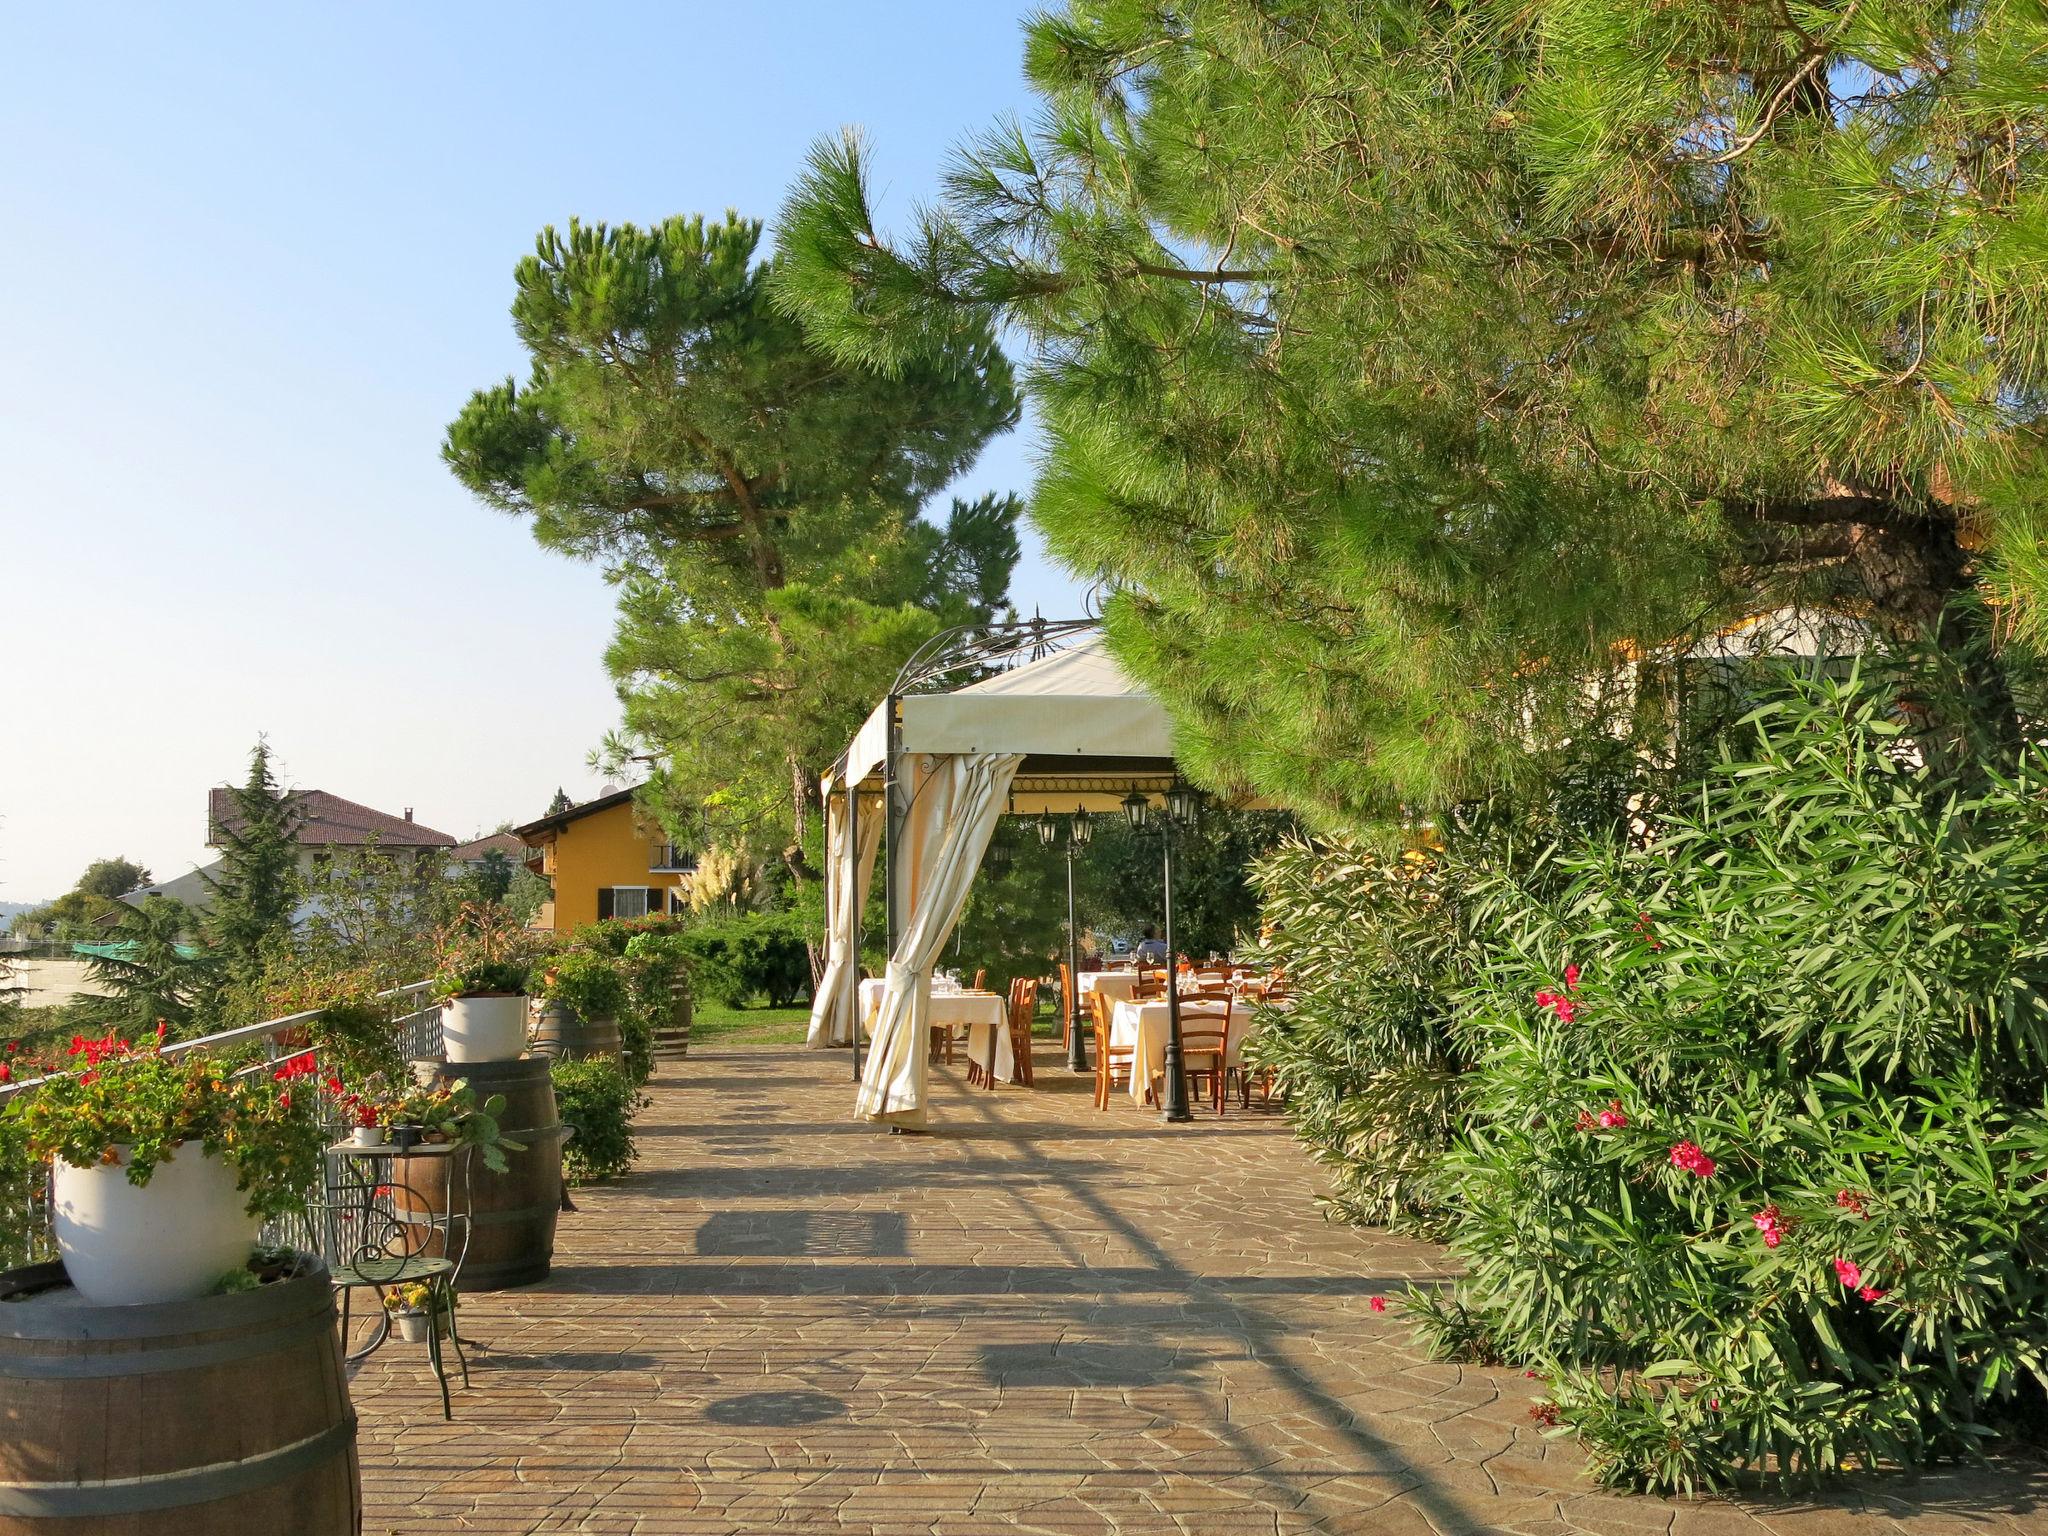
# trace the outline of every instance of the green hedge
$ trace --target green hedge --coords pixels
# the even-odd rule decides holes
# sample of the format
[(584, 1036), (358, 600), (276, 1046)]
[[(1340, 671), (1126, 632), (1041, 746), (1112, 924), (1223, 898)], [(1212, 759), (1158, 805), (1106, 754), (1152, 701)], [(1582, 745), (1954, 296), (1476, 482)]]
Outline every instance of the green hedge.
[(1914, 1464), (1975, 1453), (2042, 1405), (2048, 1330), (2048, 761), (1970, 781), (1919, 768), (1900, 737), (1889, 683), (1796, 681), (1762, 700), (1728, 762), (1680, 792), (1642, 802), (1614, 834), (1523, 836), (1452, 830), (1445, 853), (1413, 875), (1352, 849), (1280, 855), (1264, 874), (1277, 955), (1303, 990), (1301, 1008), (1259, 1047), (1288, 1085), (1296, 1124), (1340, 1174), (1339, 1198), (1351, 1214), (1415, 1224), (1447, 1238), (1465, 1272), (1451, 1293), (1412, 1304), (1440, 1352), (1534, 1369), (1550, 1383), (1545, 1414), (1581, 1436), (1607, 1481), (1664, 1488), (1723, 1486), (1745, 1467), (1792, 1479), (1855, 1464)]
[(794, 914), (775, 912), (699, 921), (682, 930), (680, 943), (689, 960), (692, 985), (697, 996), (732, 1007), (744, 1006), (757, 996), (764, 996), (771, 1006), (784, 1007), (807, 995), (811, 984), (809, 952), (801, 924)]

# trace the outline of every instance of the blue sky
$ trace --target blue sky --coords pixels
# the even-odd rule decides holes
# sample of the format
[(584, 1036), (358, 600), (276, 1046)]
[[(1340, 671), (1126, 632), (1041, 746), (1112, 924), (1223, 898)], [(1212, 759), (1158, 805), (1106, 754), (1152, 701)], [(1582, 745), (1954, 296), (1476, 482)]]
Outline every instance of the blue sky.
[[(0, 673), (0, 901), (54, 896), (93, 858), (124, 853), (169, 878), (203, 857), (205, 788), (239, 775), (257, 733), (267, 733), (290, 780), (417, 817), (460, 837), (540, 813), (558, 783), (580, 798), (598, 787), (583, 760), (617, 713), (601, 664), (612, 601), (597, 572), (536, 550), (522, 525), (474, 504), (438, 463), (441, 431), (471, 390), (525, 367), (506, 318), (511, 268), (544, 223), (737, 210), (769, 220), (814, 136), (858, 123), (876, 139), (888, 216), (928, 193), (949, 148), (998, 112), (1027, 110), (1018, 30), (1024, 4), (782, 1), (757, 4), (54, 6), (15, 9), (0, 126), (0, 598), (10, 658)], [(1026, 611), (1078, 612), (1079, 590), (1032, 546), (1014, 589)], [(960, 488), (1029, 490), (1029, 431), (994, 445)]]

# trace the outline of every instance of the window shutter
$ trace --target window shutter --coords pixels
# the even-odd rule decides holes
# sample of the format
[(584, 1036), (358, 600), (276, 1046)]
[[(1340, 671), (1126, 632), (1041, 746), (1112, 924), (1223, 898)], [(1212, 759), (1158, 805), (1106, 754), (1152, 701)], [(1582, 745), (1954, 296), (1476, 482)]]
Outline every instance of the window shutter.
[(599, 888), (597, 895), (597, 914), (600, 921), (612, 918), (614, 914), (614, 892), (612, 888)]

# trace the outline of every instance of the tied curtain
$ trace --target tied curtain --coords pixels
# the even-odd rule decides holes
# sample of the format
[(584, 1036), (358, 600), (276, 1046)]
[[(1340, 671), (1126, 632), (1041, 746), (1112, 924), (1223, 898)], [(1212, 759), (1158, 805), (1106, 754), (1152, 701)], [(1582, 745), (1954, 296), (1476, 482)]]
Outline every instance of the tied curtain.
[(957, 922), (1022, 758), (1022, 754), (972, 754), (912, 757), (906, 762), (908, 798), (901, 829), (901, 848), (892, 848), (890, 878), (898, 881), (898, 911), (904, 915), (901, 938), (889, 959), (855, 1111), (873, 1121), (921, 1129), (925, 1123), (931, 970)]
[(834, 792), (829, 780), (825, 788), (827, 885), (826, 890), (827, 961), (816, 988), (806, 1044), (811, 1049), (851, 1045), (858, 1020), (859, 934), (884, 822), (880, 797), (861, 796), (856, 833), (857, 847), (848, 847), (846, 794)]

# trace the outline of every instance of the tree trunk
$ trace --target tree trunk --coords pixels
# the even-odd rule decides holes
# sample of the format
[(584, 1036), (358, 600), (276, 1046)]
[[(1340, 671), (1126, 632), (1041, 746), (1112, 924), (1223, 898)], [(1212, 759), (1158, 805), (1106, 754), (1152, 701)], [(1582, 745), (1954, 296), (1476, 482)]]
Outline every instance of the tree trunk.
[(1986, 611), (1973, 598), (1976, 586), (1969, 555), (1959, 543), (1954, 515), (1938, 512), (1932, 515), (1853, 524), (1849, 531), (1849, 554), (1872, 608), (1872, 621), (1888, 640), (1904, 649), (1924, 648), (1936, 654), (1952, 674), (1918, 700), (1909, 700), (1929, 762), (1955, 765), (1971, 759), (1987, 762), (2009, 762), (2022, 743), (2017, 709), (2005, 671), (1994, 650)]

